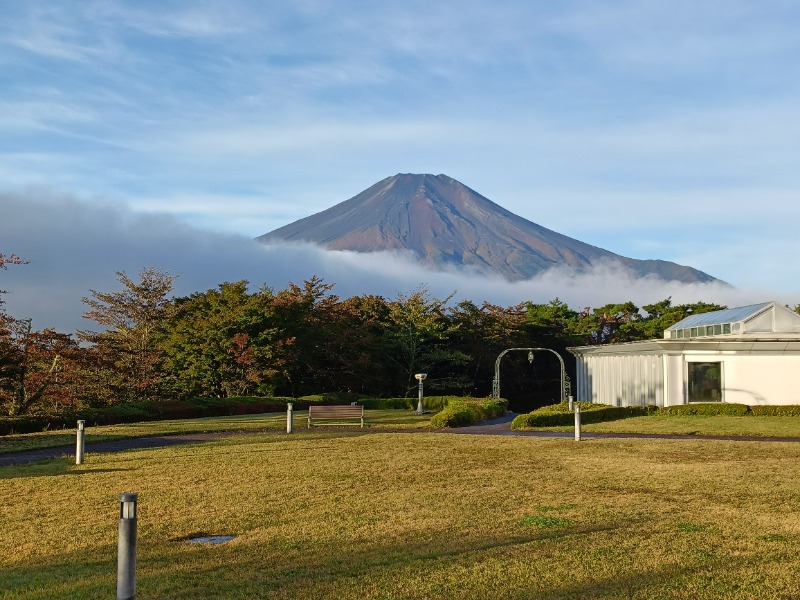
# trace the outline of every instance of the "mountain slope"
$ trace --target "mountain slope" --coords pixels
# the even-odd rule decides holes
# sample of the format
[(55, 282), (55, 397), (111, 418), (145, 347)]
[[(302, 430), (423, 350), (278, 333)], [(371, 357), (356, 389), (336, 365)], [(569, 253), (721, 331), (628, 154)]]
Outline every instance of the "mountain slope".
[(623, 265), (639, 276), (653, 275), (662, 279), (689, 282), (714, 281), (713, 277), (695, 269), (666, 261), (630, 259), (568, 237), (517, 216), (452, 178), (442, 175), (399, 174), (381, 181), (354, 197), (321, 212), (275, 230), (258, 238), (260, 242), (271, 243), (279, 240), (312, 242), (330, 249), (369, 252), (385, 250), (410, 250), (424, 264), (441, 268), (454, 265), (502, 275), (509, 280), (527, 279), (551, 268), (565, 266), (580, 272), (604, 263)]

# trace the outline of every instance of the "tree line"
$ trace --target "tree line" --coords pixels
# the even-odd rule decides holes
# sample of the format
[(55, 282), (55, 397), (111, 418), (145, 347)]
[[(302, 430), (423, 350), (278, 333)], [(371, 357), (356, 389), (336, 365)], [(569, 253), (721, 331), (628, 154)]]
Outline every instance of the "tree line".
[[(367, 294), (342, 299), (334, 293), (334, 285), (317, 277), (279, 290), (267, 287), (251, 290), (248, 281), (229, 282), (183, 297), (172, 297), (175, 276), (154, 268), (141, 269), (136, 279), (118, 271), (119, 290), (109, 292), (89, 290), (84, 317), (94, 325), (71, 335), (50, 329), (35, 331), (29, 319), (15, 318), (4, 310), (0, 291), (0, 406), (5, 414), (55, 413), (70, 408), (103, 406), (134, 401), (179, 399), (194, 396), (223, 397), (252, 395), (301, 397), (322, 392), (379, 397), (416, 395), (415, 373), (427, 372), (426, 390), (440, 394), (485, 396), (491, 393), (495, 360), (502, 350), (514, 347), (547, 347), (563, 355), (570, 376), (575, 366), (566, 350), (569, 346), (616, 343), (661, 337), (664, 329), (689, 315), (725, 307), (707, 303), (673, 305), (670, 298), (640, 308), (630, 301), (575, 311), (557, 298), (547, 303), (522, 302), (512, 307), (433, 297), (425, 287), (390, 298)], [(519, 407), (528, 409), (559, 400), (560, 367), (555, 357), (537, 353), (533, 362), (511, 355), (503, 361), (503, 394)], [(26, 262), (17, 256), (0, 254), (0, 270)]]

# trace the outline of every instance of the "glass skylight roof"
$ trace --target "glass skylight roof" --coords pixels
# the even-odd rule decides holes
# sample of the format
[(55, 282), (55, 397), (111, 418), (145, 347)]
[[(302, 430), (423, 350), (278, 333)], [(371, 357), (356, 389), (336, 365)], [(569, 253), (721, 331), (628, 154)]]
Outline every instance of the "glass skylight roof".
[(744, 321), (772, 304), (772, 302), (768, 302), (758, 304), (715, 311), (689, 316), (677, 323), (666, 329), (669, 331), (691, 328), (703, 327), (726, 324)]

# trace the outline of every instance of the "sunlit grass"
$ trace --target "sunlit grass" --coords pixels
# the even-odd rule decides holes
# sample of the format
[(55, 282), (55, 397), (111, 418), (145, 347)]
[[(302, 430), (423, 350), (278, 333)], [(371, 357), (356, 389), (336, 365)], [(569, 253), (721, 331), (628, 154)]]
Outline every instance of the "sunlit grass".
[[(630, 433), (698, 435), (752, 436), (793, 437), (800, 438), (800, 417), (760, 416), (727, 416), (723, 415), (705, 416), (666, 416), (652, 415), (622, 419), (600, 423), (582, 424), (582, 431), (604, 433)], [(574, 426), (536, 428), (532, 430), (572, 431)]]
[[(118, 497), (123, 491), (140, 493), (138, 598), (620, 598), (794, 598), (800, 558), (796, 551), (800, 536), (800, 444), (673, 440), (543, 439), (519, 437), (325, 431), (321, 433), (251, 434), (204, 444), (88, 456), (86, 464), (77, 467), (66, 460), (0, 469), (0, 598), (108, 598), (114, 595)], [(188, 544), (185, 537), (200, 533), (237, 535), (236, 540), (216, 547)]]
[[(109, 426), (87, 427), (85, 443), (109, 441), (122, 439), (193, 433), (232, 431), (286, 430), (286, 412), (251, 415), (244, 415), (191, 419), (144, 422)], [(77, 432), (73, 429), (48, 431), (36, 433), (0, 436), (0, 453), (66, 446), (74, 446)], [(416, 415), (410, 410), (370, 410), (365, 412), (365, 429), (382, 428), (401, 429), (412, 428), (424, 429), (429, 427), (431, 415)], [(307, 427), (307, 411), (294, 411), (294, 429), (300, 431)], [(353, 420), (350, 426), (359, 427), (359, 421)], [(335, 426), (324, 425), (318, 429), (330, 429)]]

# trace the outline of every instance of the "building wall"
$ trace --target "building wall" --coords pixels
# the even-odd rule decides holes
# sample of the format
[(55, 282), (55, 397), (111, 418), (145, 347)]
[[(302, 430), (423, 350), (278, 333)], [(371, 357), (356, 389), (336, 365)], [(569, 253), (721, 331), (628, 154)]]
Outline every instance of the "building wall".
[(686, 355), (685, 361), (721, 361), (723, 365), (723, 401), (730, 403), (738, 403), (750, 405), (783, 405), (800, 404), (800, 356), (794, 355), (757, 354), (723, 355), (712, 353)]
[(650, 354), (646, 355), (584, 355), (577, 358), (577, 400), (619, 406), (627, 406), (664, 405), (664, 369), (661, 356)]
[(685, 365), (685, 356), (681, 354), (664, 354), (662, 358), (664, 365), (665, 380), (664, 391), (664, 402), (662, 406), (669, 406), (682, 404), (686, 404)]
[(617, 406), (634, 406), (655, 405), (661, 407), (687, 403), (686, 379), (687, 362), (722, 362), (722, 397), (725, 402), (753, 405), (781, 405), (800, 404), (800, 354), (753, 353), (737, 354), (730, 352), (693, 351), (682, 354), (587, 354), (577, 357), (577, 373), (576, 400)]

